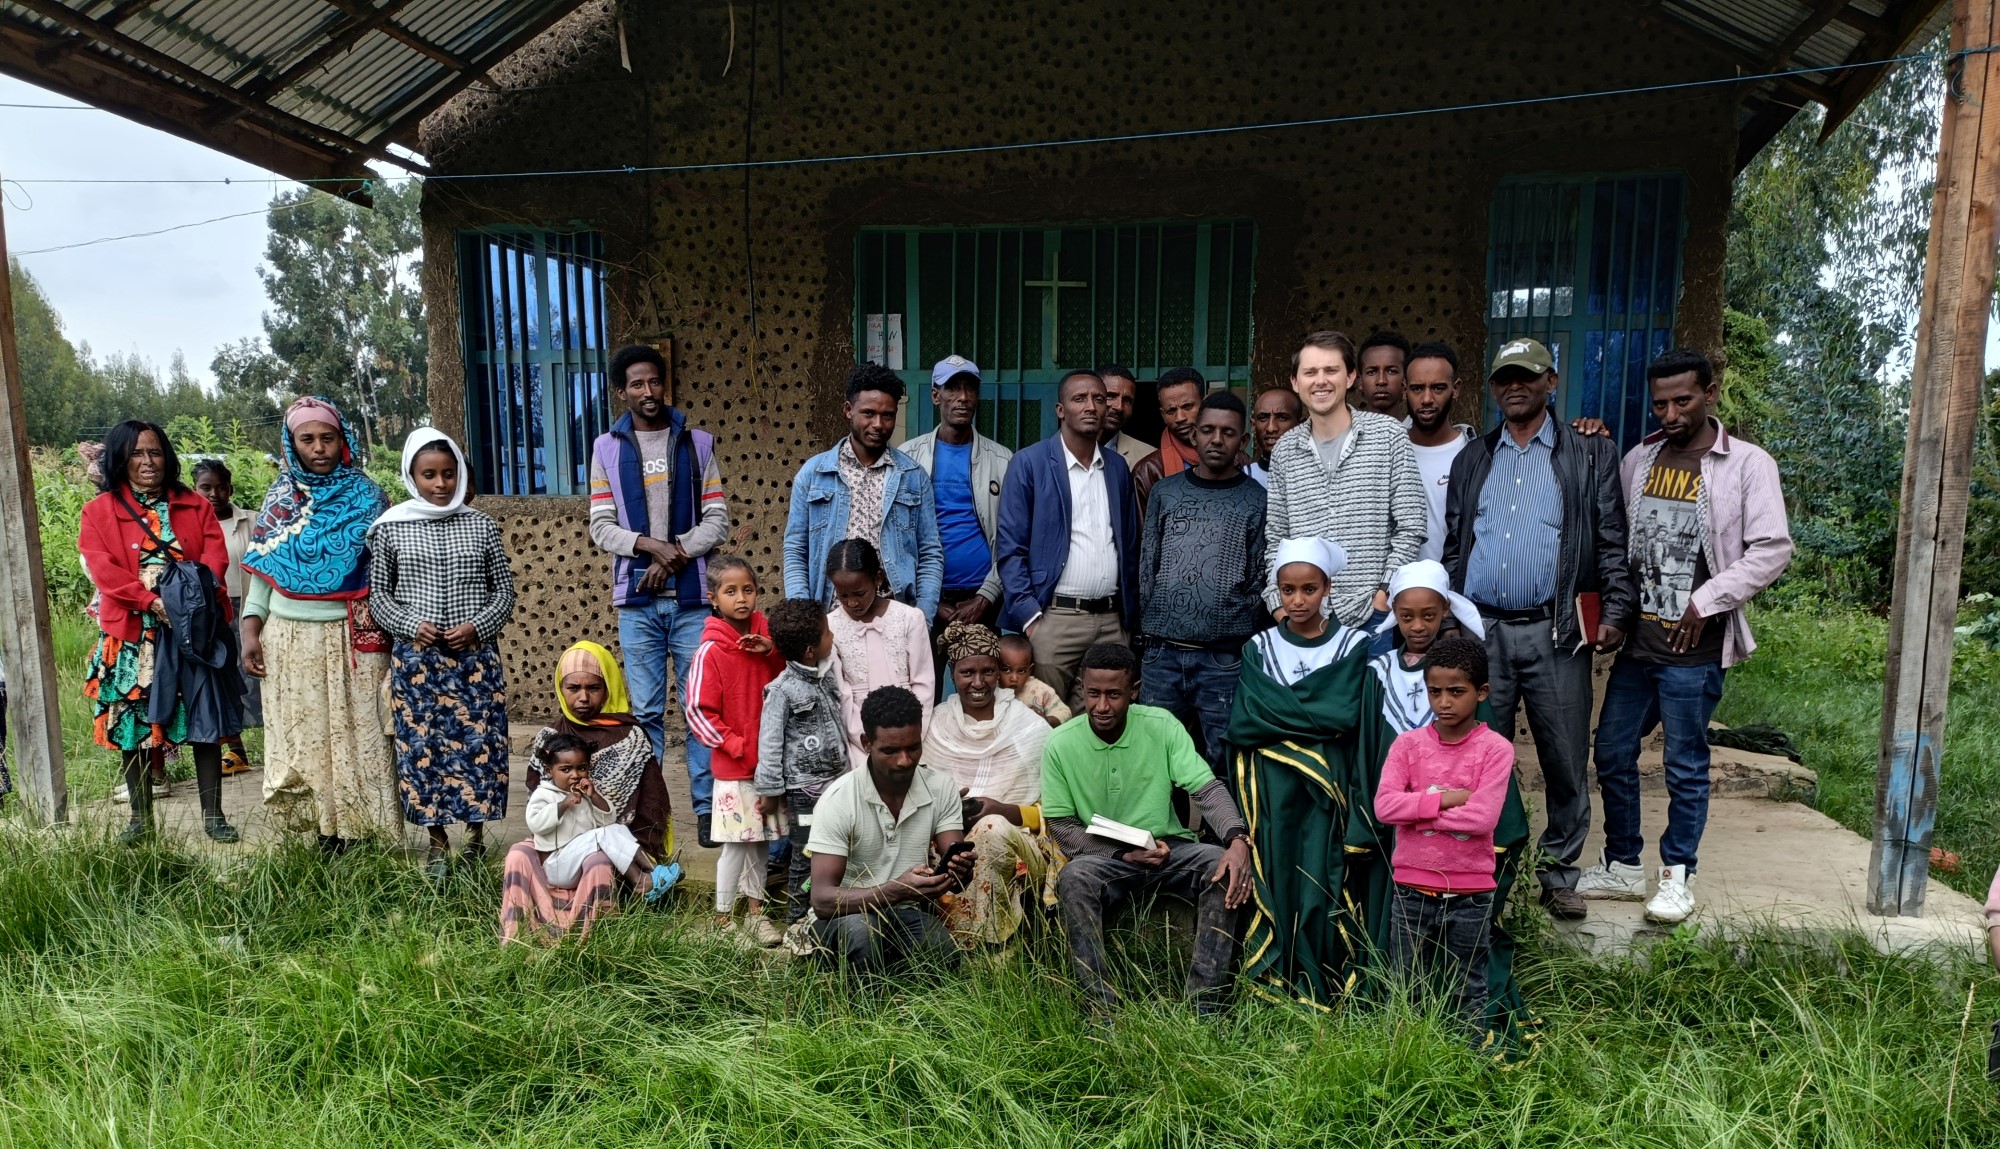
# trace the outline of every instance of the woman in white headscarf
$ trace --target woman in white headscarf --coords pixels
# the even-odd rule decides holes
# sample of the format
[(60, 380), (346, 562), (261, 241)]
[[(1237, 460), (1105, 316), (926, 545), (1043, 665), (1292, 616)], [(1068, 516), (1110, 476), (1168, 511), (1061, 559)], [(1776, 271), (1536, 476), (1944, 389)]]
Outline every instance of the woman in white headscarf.
[(447, 825), (467, 824), (466, 857), (484, 856), (483, 825), (506, 815), (509, 746), (503, 671), (495, 641), (516, 602), (511, 569), (496, 522), (465, 503), (471, 476), (457, 443), (435, 428), (419, 427), (408, 436), (402, 455), (402, 478), (411, 498), (383, 512), (369, 532), (373, 618), (393, 639), (390, 691), (399, 788), (405, 819), (426, 828), (431, 840), (426, 872), (441, 878), (447, 869)]

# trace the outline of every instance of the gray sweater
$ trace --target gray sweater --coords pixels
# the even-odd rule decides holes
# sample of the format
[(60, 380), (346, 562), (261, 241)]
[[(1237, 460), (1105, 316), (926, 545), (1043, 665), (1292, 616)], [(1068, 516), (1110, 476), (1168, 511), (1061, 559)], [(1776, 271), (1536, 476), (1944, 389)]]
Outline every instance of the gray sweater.
[(1151, 490), (1141, 534), (1140, 586), (1141, 632), (1150, 638), (1214, 647), (1235, 654), (1245, 640), (1268, 624), (1269, 616), (1260, 606), (1260, 591), (1264, 585), (1266, 489), (1245, 473), (1221, 482), (1204, 480), (1190, 470), (1164, 478)]
[(1294, 538), (1329, 538), (1346, 551), (1347, 568), (1332, 578), (1329, 599), (1336, 617), (1346, 625), (1358, 625), (1368, 617), (1374, 592), (1386, 586), (1395, 569), (1417, 559), (1428, 531), (1428, 502), (1406, 429), (1395, 419), (1371, 412), (1354, 411), (1352, 428), (1338, 465), (1330, 475), (1316, 450), (1309, 420), (1287, 432), (1272, 449), (1265, 532), (1267, 543), (1264, 598), (1268, 610), (1276, 611), (1280, 605), (1269, 565), (1283, 541)]
[(820, 673), (794, 662), (789, 664), (765, 689), (758, 743), (758, 760), (753, 785), (759, 796), (799, 792), (816, 799), (826, 786), (847, 771), (848, 765), (841, 708), (835, 672)]

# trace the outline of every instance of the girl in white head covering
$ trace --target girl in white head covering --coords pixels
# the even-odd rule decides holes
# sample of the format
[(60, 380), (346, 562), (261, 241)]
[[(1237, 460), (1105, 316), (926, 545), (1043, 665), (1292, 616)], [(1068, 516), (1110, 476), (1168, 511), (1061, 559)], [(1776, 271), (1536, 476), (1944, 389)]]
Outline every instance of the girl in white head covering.
[[(404, 522), (449, 518), (463, 511), (470, 482), (470, 472), (461, 449), (450, 436), (433, 427), (421, 426), (409, 433), (403, 448), (400, 473), (404, 484), (411, 497), (382, 513), (376, 522)], [(421, 482), (418, 473), (421, 458), (427, 454), (432, 456), (432, 465), (422, 466), (423, 480), (433, 480), (447, 469), (437, 465), (448, 457), (451, 463), (450, 471), (457, 479), (444, 502), (432, 501), (436, 492), (432, 481)]]
[(1287, 686), (1313, 672), (1334, 662), (1366, 642), (1366, 636), (1334, 620), (1328, 596), (1330, 580), (1346, 566), (1346, 554), (1337, 542), (1321, 538), (1294, 538), (1281, 543), (1273, 560), (1271, 577), (1280, 599), (1280, 624), (1254, 637), (1250, 646), (1260, 658), (1267, 673)]
[(1483, 624), (1475, 605), (1452, 589), (1445, 568), (1436, 560), (1420, 560), (1401, 566), (1393, 575), (1389, 586), (1390, 614), (1376, 630), (1389, 644), (1380, 647), (1371, 664), (1384, 689), (1384, 716), (1399, 733), (1428, 724), (1432, 719), (1424, 677), (1427, 653), (1434, 642), (1454, 623), (1468, 638), (1483, 639)]

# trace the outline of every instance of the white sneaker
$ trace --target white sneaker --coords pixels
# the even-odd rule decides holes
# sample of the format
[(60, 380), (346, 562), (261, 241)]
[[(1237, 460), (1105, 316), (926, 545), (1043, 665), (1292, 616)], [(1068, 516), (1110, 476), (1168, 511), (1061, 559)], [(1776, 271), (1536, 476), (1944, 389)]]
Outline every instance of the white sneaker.
[(1667, 924), (1681, 923), (1691, 915), (1696, 905), (1691, 886), (1692, 875), (1687, 874), (1685, 865), (1661, 867), (1657, 891), (1645, 907), (1645, 917), (1650, 921)]
[(1643, 900), (1646, 895), (1647, 872), (1643, 866), (1636, 864), (1626, 864), (1603, 858), (1600, 864), (1585, 869), (1579, 877), (1576, 888), (1583, 897), (1590, 899)]
[(758, 947), (767, 949), (779, 946), (784, 941), (784, 931), (778, 924), (768, 917), (758, 914), (750, 917), (744, 924), (745, 933)]

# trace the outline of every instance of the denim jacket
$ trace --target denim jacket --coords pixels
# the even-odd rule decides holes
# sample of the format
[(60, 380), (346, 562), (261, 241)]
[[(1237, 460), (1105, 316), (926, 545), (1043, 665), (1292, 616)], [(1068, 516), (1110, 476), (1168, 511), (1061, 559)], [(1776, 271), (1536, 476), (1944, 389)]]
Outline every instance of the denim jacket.
[[(907, 457), (891, 447), (886, 453), (892, 467), (884, 482), (880, 554), (893, 597), (915, 606), (929, 619), (934, 619), (942, 587), (943, 549), (936, 521), (934, 493), (928, 473)], [(824, 569), (831, 546), (846, 536), (850, 493), (837, 465), (838, 444), (808, 461), (794, 478), (784, 539), (784, 581), (786, 597), (813, 599), (831, 605), (834, 597)]]

